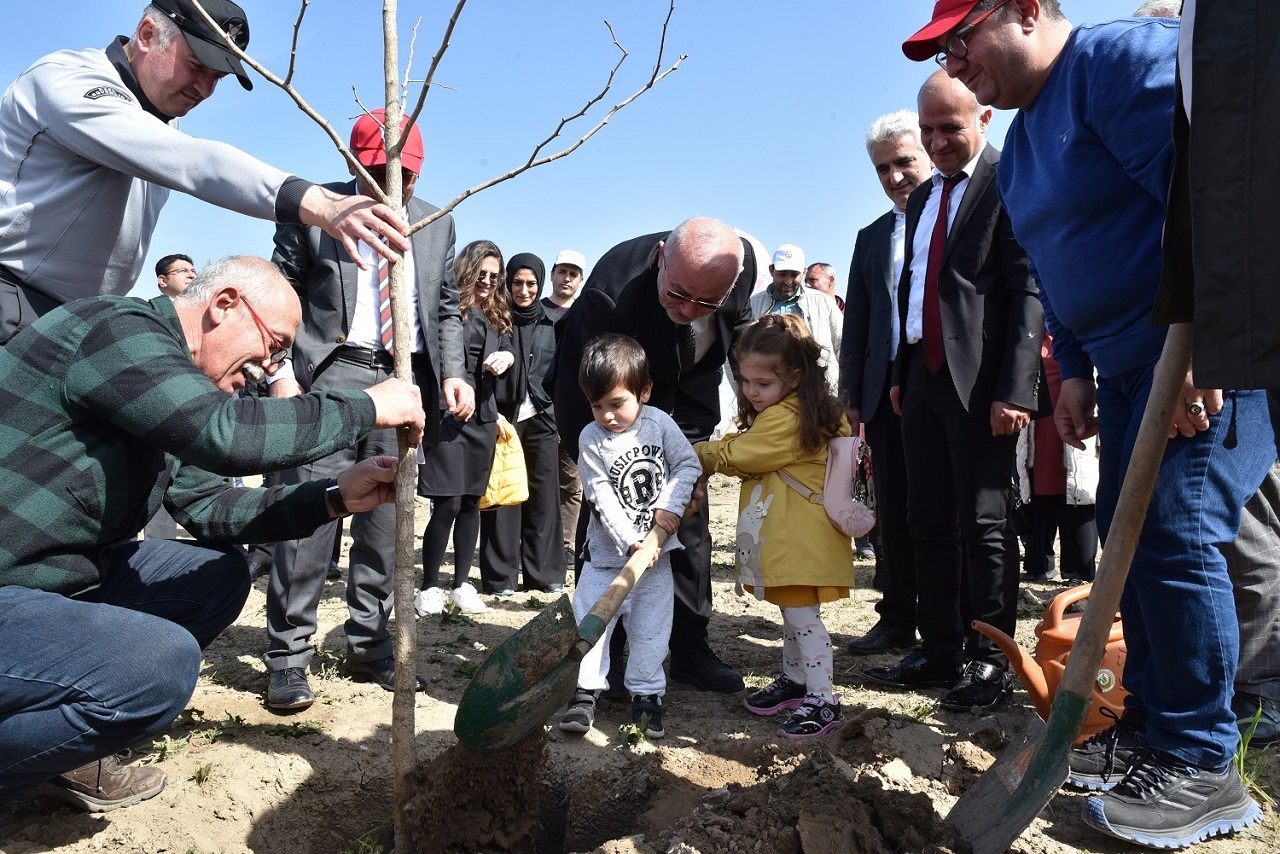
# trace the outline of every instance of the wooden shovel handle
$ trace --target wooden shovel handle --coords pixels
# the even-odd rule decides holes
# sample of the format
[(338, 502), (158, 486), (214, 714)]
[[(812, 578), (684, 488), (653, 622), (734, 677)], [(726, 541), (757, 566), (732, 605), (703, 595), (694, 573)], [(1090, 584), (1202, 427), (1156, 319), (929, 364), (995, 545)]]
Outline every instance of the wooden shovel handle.
[[(655, 525), (639, 547), (629, 558), (624, 566), (583, 619), (583, 625), (593, 616), (606, 624), (613, 618), (624, 600), (650, 565), (669, 535), (665, 530)], [(569, 652), (573, 660), (580, 660), (594, 645), (595, 641), (580, 637)]]
[(1089, 602), (1077, 632), (1060, 687), (1078, 697), (1089, 697), (1104, 652), (1140, 535), (1166, 447), (1170, 428), (1190, 363), (1191, 349), (1191, 324), (1172, 324), (1169, 329), (1160, 359), (1154, 373), (1151, 390), (1121, 489), (1114, 516), (1089, 597)]

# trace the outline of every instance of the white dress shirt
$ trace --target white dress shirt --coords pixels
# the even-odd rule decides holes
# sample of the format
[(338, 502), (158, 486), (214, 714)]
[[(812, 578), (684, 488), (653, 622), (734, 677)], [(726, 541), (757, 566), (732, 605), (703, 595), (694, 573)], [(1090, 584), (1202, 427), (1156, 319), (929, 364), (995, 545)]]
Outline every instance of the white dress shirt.
[[(384, 349), (381, 340), (378, 319), (378, 255), (365, 242), (359, 242), (359, 255), (368, 268), (358, 272), (356, 305), (346, 343), (353, 346), (376, 350)], [(424, 339), (419, 320), (415, 271), (412, 251), (403, 254), (400, 263), (404, 270), (405, 293), (408, 298), (410, 314), (410, 334), (414, 343), (413, 352), (425, 352)]]
[[(923, 336), (922, 321), (922, 308), (929, 251), (935, 225), (939, 212), (943, 175), (935, 169), (931, 177), (932, 187), (917, 224), (913, 242), (913, 256), (910, 268), (910, 286), (906, 322), (907, 344), (917, 344)], [(962, 170), (966, 177), (952, 188), (948, 201), (947, 220), (948, 234), (967, 190), (976, 164), (985, 146), (985, 142)]]

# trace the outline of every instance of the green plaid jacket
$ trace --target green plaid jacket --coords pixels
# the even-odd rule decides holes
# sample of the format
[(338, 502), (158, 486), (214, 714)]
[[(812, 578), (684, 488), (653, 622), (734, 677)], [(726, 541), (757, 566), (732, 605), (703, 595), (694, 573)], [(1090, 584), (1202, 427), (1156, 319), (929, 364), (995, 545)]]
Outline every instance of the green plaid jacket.
[(320, 482), (266, 489), (233, 488), (227, 478), (292, 467), (327, 455), (365, 437), (375, 425), (374, 403), (363, 391), (318, 392), (282, 399), (237, 397), (218, 390), (194, 365), (172, 301), (164, 295), (148, 302), (126, 297), (106, 296), (77, 301), (50, 312), (0, 350), (0, 586), (18, 585), (71, 595), (96, 587), (100, 579), (99, 555), (105, 546), (134, 538), (162, 503), (197, 539), (220, 544), (278, 541), (306, 535), (328, 518)]

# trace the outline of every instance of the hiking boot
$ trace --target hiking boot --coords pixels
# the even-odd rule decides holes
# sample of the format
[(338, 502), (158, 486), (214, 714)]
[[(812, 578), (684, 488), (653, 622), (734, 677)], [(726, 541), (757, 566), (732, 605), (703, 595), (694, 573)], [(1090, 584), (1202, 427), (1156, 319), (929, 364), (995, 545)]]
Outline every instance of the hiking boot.
[(89, 812), (100, 813), (135, 804), (159, 794), (165, 786), (167, 776), (159, 768), (122, 766), (116, 756), (109, 756), (57, 776), (49, 781), (48, 793)]
[(445, 593), (438, 587), (433, 587), (420, 590), (415, 594), (414, 603), (415, 611), (420, 618), (439, 614), (443, 612), (446, 602)]
[(591, 729), (594, 723), (596, 705), (599, 695), (599, 691), (590, 691), (578, 688), (566, 711), (560, 720), (559, 727), (562, 731), (578, 733), (586, 733)]
[(721, 693), (732, 693), (743, 690), (745, 686), (740, 674), (720, 659), (710, 648), (705, 638), (693, 643), (692, 649), (682, 650), (678, 658), (673, 651), (670, 669), (671, 679), (694, 687), (698, 690)]
[(474, 587), (469, 583), (465, 582), (460, 586), (451, 590), (448, 595), (449, 602), (456, 606), (463, 614), (481, 613), (487, 610), (487, 606), (480, 598)]
[(767, 686), (744, 697), (744, 707), (755, 715), (770, 716), (785, 710), (793, 710), (799, 707), (804, 699), (806, 688), (804, 684), (796, 682), (784, 674), (778, 674)]
[(959, 682), (941, 698), (940, 705), (945, 710), (981, 713), (992, 709), (1012, 693), (1009, 674), (994, 665), (987, 662), (972, 661), (966, 664)]
[[(1139, 724), (1139, 715), (1127, 710), (1112, 726), (1094, 735), (1079, 745), (1072, 747), (1069, 752), (1069, 768), (1068, 785), (1089, 791), (1107, 791), (1117, 784), (1128, 770), (1138, 752), (1145, 744), (1142, 734), (1137, 728)], [(1114, 714), (1105, 708), (1100, 712), (1104, 716), (1114, 718)]]
[(637, 695), (632, 698), (632, 723), (650, 739), (658, 739), (664, 737), (662, 698), (660, 695)]
[(1248, 795), (1233, 762), (1216, 772), (1188, 765), (1169, 754), (1147, 747), (1139, 749), (1131, 767), (1120, 782), (1104, 794), (1087, 797), (1082, 812), (1084, 822), (1095, 829), (1115, 837), (1149, 847), (1172, 849), (1188, 846), (1212, 837), (1241, 830), (1261, 820), (1260, 806)]
[(819, 696), (807, 695), (799, 706), (779, 728), (777, 734), (788, 739), (799, 739), (819, 736), (827, 733), (838, 727), (840, 723), (841, 712), (839, 702), (829, 702)]

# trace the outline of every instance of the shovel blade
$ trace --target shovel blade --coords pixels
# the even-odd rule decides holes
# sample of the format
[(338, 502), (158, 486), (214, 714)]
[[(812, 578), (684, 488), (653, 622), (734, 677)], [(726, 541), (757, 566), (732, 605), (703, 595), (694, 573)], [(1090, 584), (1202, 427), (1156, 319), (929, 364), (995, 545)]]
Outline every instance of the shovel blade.
[(1021, 737), (1010, 744), (997, 760), (959, 800), (946, 819), (972, 847), (973, 854), (1003, 854), (1040, 813), (1067, 778), (1069, 750), (1089, 709), (1090, 700), (1067, 692), (1059, 687), (1047, 722), (1042, 724), (1038, 717), (1031, 718)]
[(578, 628), (568, 596), (562, 595), (502, 643), (493, 649), (473, 675), (461, 699), (455, 718), (454, 730), (461, 743), (476, 751), (499, 751), (513, 746), (547, 721), (555, 711), (571, 699), (577, 681), (578, 663), (567, 656), (578, 637)]

